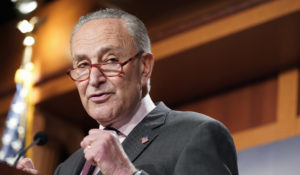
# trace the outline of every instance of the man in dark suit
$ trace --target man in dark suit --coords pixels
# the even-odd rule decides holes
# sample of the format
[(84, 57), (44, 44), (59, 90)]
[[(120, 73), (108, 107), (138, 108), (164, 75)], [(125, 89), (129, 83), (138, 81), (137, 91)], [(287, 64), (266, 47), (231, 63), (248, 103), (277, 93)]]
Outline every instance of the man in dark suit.
[[(60, 175), (93, 174), (116, 175), (148, 174), (153, 175), (187, 175), (191, 174), (212, 175), (238, 175), (235, 149), (233, 141), (229, 132), (220, 122), (199, 113), (174, 111), (165, 106), (162, 102), (156, 105), (152, 101), (149, 95), (151, 74), (154, 63), (154, 59), (151, 50), (150, 41), (144, 24), (136, 17), (120, 10), (112, 9), (105, 9), (87, 15), (81, 18), (75, 27), (71, 40), (71, 52), (73, 59), (73, 69), (68, 73), (75, 82), (83, 105), (88, 114), (100, 124), (99, 129), (92, 129), (80, 144), (82, 148), (73, 154), (56, 169), (55, 174)], [(33, 168), (33, 164), (27, 159), (23, 159), (17, 167), (38, 175), (38, 172)]]

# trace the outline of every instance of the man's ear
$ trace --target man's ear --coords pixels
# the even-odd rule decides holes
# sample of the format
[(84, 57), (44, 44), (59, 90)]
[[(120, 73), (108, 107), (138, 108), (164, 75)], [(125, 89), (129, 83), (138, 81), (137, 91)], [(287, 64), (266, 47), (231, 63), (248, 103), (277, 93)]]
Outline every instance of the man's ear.
[(145, 86), (146, 88), (147, 84), (148, 79), (150, 79), (154, 64), (154, 58), (152, 54), (150, 53), (143, 53), (141, 57), (141, 62), (140, 66), (141, 74), (141, 83), (144, 88)]

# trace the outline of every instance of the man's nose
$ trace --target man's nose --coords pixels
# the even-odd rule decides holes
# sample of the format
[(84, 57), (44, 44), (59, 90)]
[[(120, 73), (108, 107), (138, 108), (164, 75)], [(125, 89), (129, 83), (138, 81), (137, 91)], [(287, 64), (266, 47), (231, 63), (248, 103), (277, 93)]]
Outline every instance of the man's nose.
[(92, 66), (89, 79), (89, 84), (93, 86), (98, 86), (104, 82), (105, 82), (106, 78), (99, 67), (97, 66)]

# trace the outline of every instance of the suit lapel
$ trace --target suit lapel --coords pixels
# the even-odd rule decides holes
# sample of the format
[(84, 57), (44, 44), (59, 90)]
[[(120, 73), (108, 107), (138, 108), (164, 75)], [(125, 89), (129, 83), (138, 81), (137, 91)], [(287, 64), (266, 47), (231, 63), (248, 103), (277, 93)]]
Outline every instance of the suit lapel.
[(79, 166), (76, 166), (75, 170), (73, 171), (75, 172), (74, 175), (80, 174), (84, 165), (86, 160), (85, 161), (84, 154), (80, 161)]
[(86, 160), (85, 161), (83, 150), (81, 149), (77, 151), (79, 152), (75, 154), (78, 154), (74, 160), (73, 160), (74, 162), (72, 168), (68, 168), (69, 171), (71, 171), (67, 174), (76, 175), (80, 174), (84, 165)]
[(144, 151), (159, 134), (160, 128), (164, 123), (165, 122), (167, 111), (168, 113), (169, 109), (162, 102), (158, 104), (156, 108), (152, 111), (137, 125), (127, 137), (122, 144), (125, 151), (127, 155), (131, 161), (132, 162)]

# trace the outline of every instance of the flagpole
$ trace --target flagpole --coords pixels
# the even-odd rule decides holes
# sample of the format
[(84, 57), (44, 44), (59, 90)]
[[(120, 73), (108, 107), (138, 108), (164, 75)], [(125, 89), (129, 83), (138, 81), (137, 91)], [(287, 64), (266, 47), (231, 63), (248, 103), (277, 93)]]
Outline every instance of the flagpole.
[[(24, 42), (22, 43), (27, 47), (25, 47), (22, 61), (22, 65), (20, 67), (16, 72), (15, 79), (16, 84), (20, 83), (22, 86), (21, 95), (25, 96), (24, 97), (24, 101), (26, 105), (26, 107), (22, 116), (21, 115), (20, 124), (20, 128), (25, 128), (26, 132), (25, 133), (21, 132), (19, 133), (19, 137), (20, 139), (24, 138), (25, 140), (25, 147), (26, 147), (32, 142), (33, 134), (34, 111), (34, 106), (32, 98), (33, 97), (33, 93), (32, 89), (34, 78), (34, 65), (31, 61), (32, 59), (32, 55), (34, 40), (33, 36), (29, 35), (28, 36), (32, 37), (33, 41), (28, 43)], [(33, 152), (34, 151), (30, 150), (27, 153), (27, 157), (31, 158), (32, 160), (33, 156)], [(27, 36), (26, 36), (24, 40), (25, 41)]]
[[(8, 113), (6, 123), (6, 127), (3, 133), (2, 140), (2, 146), (0, 152), (0, 161), (2, 161), (12, 165), (15, 161), (18, 156), (18, 152), (31, 143), (33, 138), (34, 107), (34, 103), (33, 99), (34, 97), (33, 86), (34, 80), (36, 77), (36, 71), (34, 71), (34, 65), (32, 61), (33, 53), (33, 47), (35, 40), (33, 33), (42, 22), (36, 17), (32, 17), (29, 21), (25, 19), (20, 21), (17, 25), (17, 27), (25, 36), (23, 41), (23, 45), (25, 46), (23, 54), (22, 61), (20, 68), (16, 71), (15, 75), (16, 91)], [(19, 13), (22, 14), (27, 15), (33, 11), (37, 8), (38, 4), (36, 0), (15, 0), (14, 2)], [(29, 150), (26, 157), (33, 158), (33, 151)], [(30, 3), (30, 6), (26, 6), (26, 8), (21, 8), (21, 3)]]

